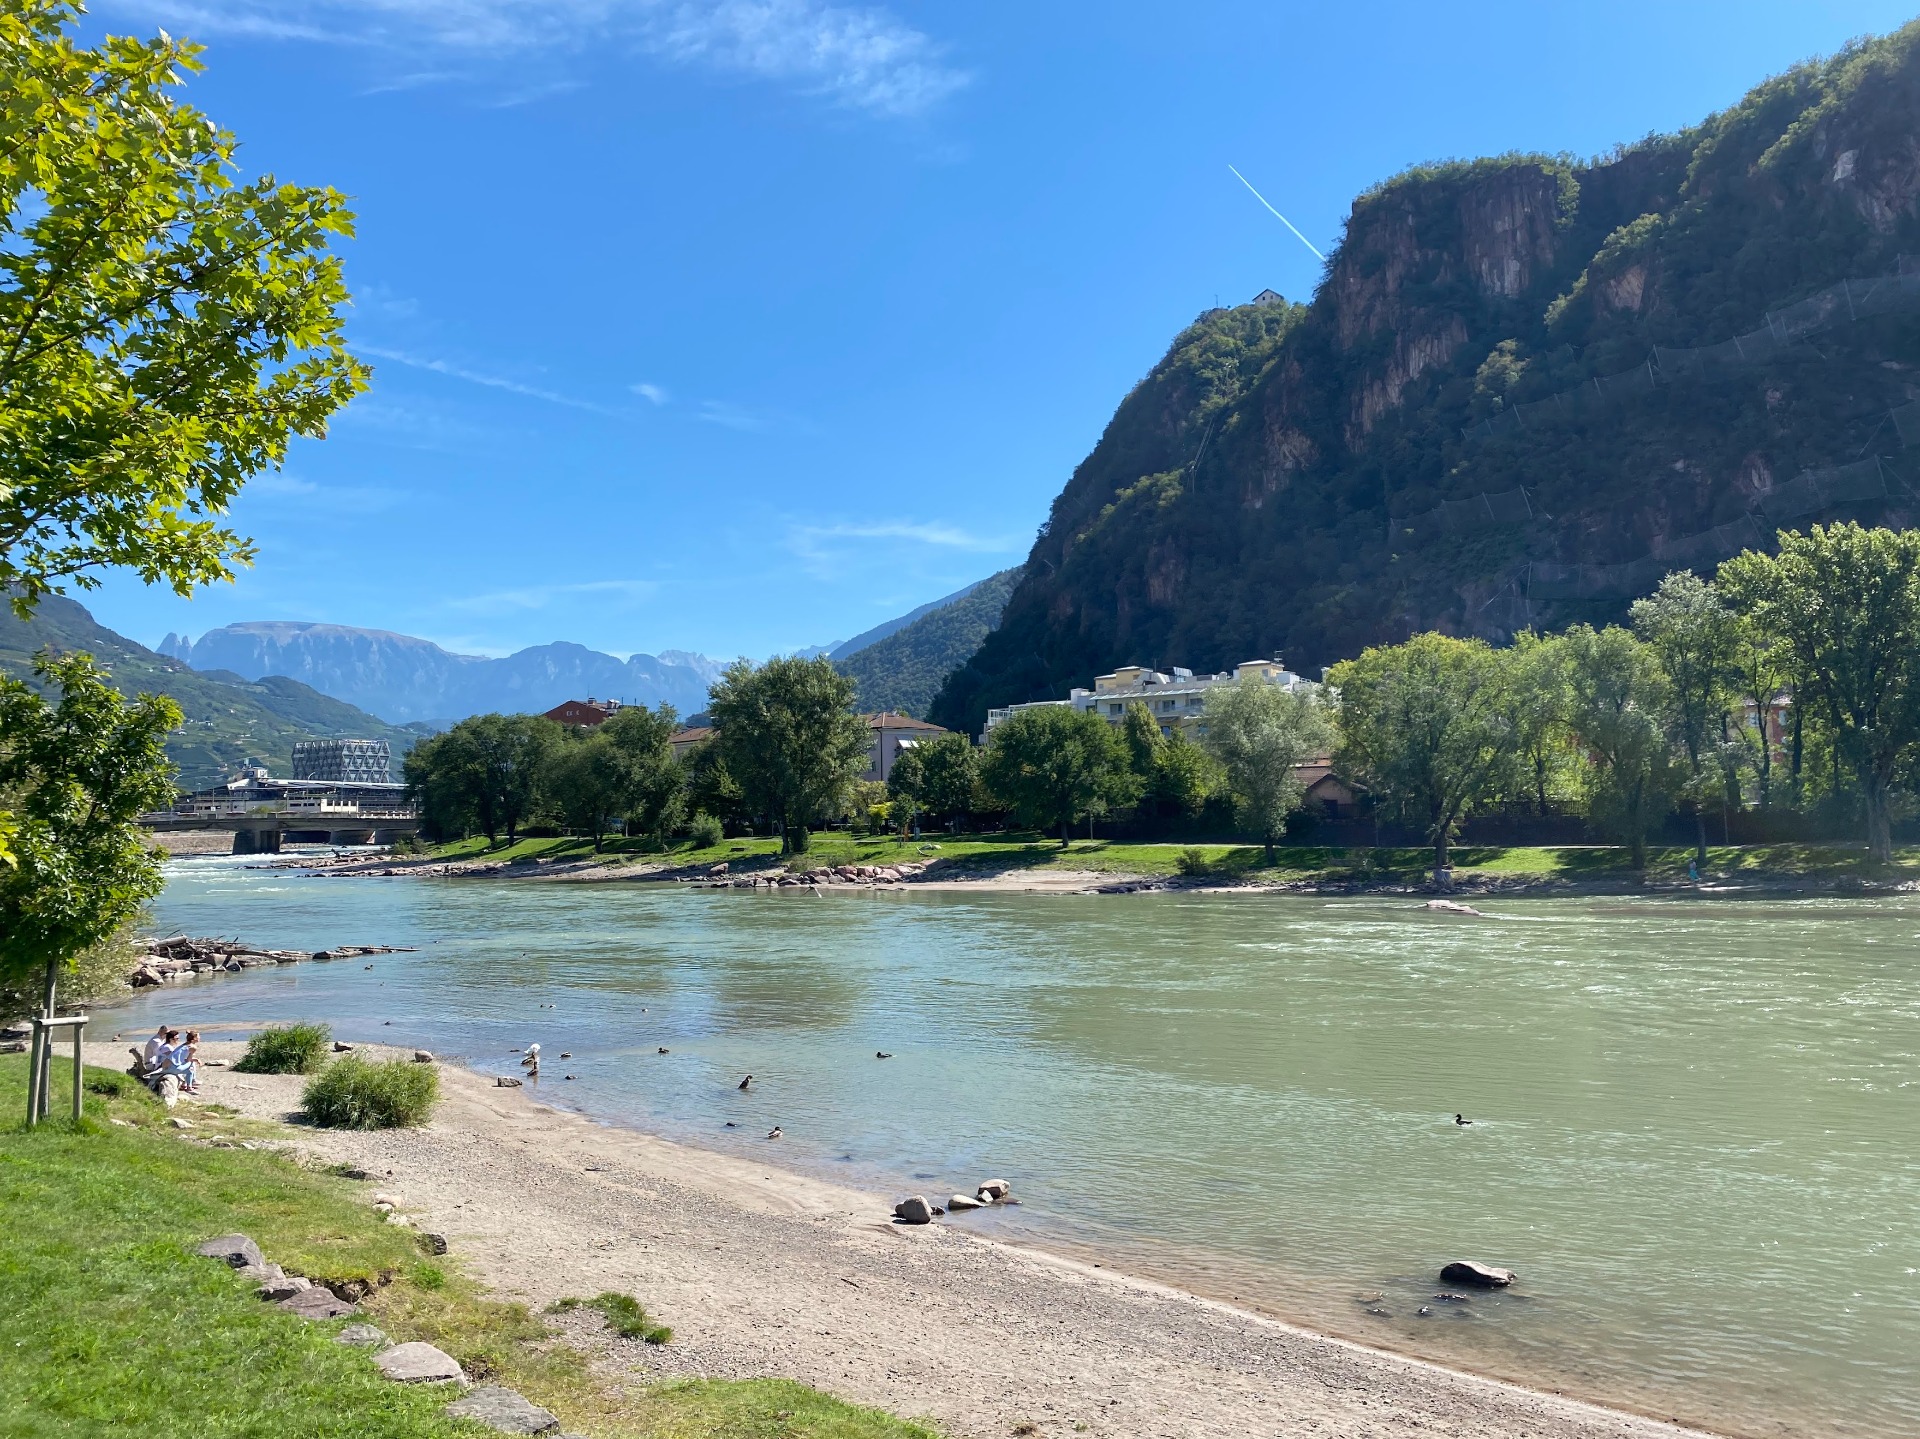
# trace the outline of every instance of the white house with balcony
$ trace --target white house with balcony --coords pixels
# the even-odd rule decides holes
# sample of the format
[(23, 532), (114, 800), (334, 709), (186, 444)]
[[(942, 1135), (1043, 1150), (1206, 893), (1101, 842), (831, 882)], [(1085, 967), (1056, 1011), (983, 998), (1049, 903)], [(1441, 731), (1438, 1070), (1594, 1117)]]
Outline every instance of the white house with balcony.
[(1215, 688), (1245, 680), (1278, 685), (1290, 692), (1319, 686), (1286, 669), (1279, 655), (1271, 659), (1244, 661), (1230, 671), (1201, 675), (1180, 666), (1163, 673), (1143, 666), (1127, 666), (1096, 678), (1092, 689), (1075, 687), (1067, 700), (1038, 701), (989, 710), (983, 740), (1019, 711), (1050, 706), (1070, 706), (1075, 710), (1094, 713), (1116, 727), (1122, 723), (1129, 704), (1142, 703), (1164, 733), (1196, 727), (1203, 717), (1206, 695)]

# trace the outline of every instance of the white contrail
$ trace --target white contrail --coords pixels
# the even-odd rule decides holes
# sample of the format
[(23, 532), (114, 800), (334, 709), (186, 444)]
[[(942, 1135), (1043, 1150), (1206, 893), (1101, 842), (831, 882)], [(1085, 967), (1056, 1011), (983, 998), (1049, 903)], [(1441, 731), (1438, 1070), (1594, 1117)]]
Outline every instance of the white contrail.
[(1229, 169), (1251, 193), (1293, 233), (1318, 258), (1324, 262), (1326, 257), (1298, 228), (1266, 200), (1236, 168), (1229, 164)]

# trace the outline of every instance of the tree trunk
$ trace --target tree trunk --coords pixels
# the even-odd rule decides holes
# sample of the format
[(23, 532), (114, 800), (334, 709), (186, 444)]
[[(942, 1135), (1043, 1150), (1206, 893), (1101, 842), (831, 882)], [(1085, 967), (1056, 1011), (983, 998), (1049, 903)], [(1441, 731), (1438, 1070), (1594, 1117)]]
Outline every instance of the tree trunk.
[(1060, 825), (1060, 844), (1063, 851), (1070, 846), (1070, 817), (1062, 818)]
[(1804, 749), (1804, 741), (1802, 712), (1797, 693), (1792, 708), (1792, 733), (1790, 755), (1790, 789), (1793, 805), (1797, 808), (1803, 801), (1802, 772)]
[(1450, 825), (1443, 825), (1438, 829), (1435, 841), (1435, 855), (1434, 882), (1436, 889), (1451, 889), (1451, 884), (1448, 872), (1450, 853)]
[(1707, 843), (1704, 818), (1704, 810), (1696, 803), (1696, 861), (1703, 870), (1707, 862)]
[(1862, 777), (1865, 792), (1867, 823), (1867, 845), (1870, 860), (1879, 863), (1891, 862), (1890, 814), (1886, 787), (1877, 775), (1865, 773)]
[[(50, 1111), (50, 1084), (53, 1035), (51, 1030), (42, 1028), (40, 1042), (34, 1061), (37, 1083), (33, 1088), (36, 1111), (32, 1116), (36, 1121), (47, 1117)], [(49, 1020), (54, 1016), (59, 965), (57, 959), (49, 959), (44, 988), (42, 1017)]]
[(1269, 868), (1273, 867), (1276, 862), (1274, 839), (1272, 832), (1268, 831), (1263, 835), (1266, 863)]

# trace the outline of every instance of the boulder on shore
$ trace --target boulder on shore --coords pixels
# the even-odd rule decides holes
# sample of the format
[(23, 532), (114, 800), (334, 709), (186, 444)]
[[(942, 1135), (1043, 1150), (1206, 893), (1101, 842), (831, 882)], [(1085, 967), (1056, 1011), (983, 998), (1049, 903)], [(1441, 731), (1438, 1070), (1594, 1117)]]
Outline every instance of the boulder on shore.
[(477, 1388), (461, 1399), (446, 1406), (445, 1411), (450, 1417), (471, 1419), (502, 1433), (527, 1435), (550, 1433), (559, 1428), (559, 1420), (550, 1412), (526, 1399), (516, 1392), (500, 1386), (489, 1385)]
[(465, 1382), (465, 1375), (457, 1361), (435, 1346), (419, 1341), (414, 1341), (393, 1346), (374, 1355), (374, 1362), (386, 1378), (400, 1383), (426, 1383), (452, 1381)]
[(894, 1206), (894, 1214), (902, 1222), (909, 1225), (921, 1225), (931, 1223), (933, 1216), (933, 1208), (924, 1196), (914, 1195), (902, 1200)]
[(988, 1201), (977, 1197), (956, 1193), (949, 1198), (946, 1208), (950, 1211), (974, 1210), (987, 1207)]
[(977, 1187), (978, 1194), (992, 1201), (998, 1201), (1007, 1198), (1010, 1193), (1010, 1185), (1005, 1179), (989, 1179), (980, 1183)]
[(1444, 1266), (1439, 1276), (1442, 1283), (1487, 1288), (1507, 1287), (1516, 1281), (1517, 1275), (1511, 1270), (1474, 1261), (1453, 1261)]
[(326, 1288), (316, 1285), (280, 1301), (278, 1306), (309, 1320), (323, 1320), (341, 1317), (357, 1312), (357, 1305), (343, 1300)]
[(246, 1235), (232, 1234), (209, 1239), (197, 1246), (195, 1253), (203, 1257), (216, 1258), (236, 1269), (251, 1267), (264, 1268), (265, 1260), (257, 1244)]

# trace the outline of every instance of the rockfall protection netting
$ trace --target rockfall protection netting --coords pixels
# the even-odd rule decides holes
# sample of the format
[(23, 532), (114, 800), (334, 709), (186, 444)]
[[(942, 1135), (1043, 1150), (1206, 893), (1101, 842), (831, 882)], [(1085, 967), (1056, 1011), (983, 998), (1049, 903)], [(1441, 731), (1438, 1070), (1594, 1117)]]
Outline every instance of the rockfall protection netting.
[[(1717, 344), (1697, 347), (1655, 347), (1646, 362), (1618, 374), (1589, 379), (1578, 386), (1534, 402), (1509, 406), (1489, 419), (1462, 429), (1467, 440), (1523, 430), (1564, 417), (1590, 412), (1623, 397), (1655, 389), (1664, 379), (1716, 366), (1757, 363), (1774, 357), (1813, 334), (1871, 316), (1920, 311), (1920, 263), (1904, 256), (1896, 273), (1863, 279), (1845, 279), (1794, 304), (1766, 313), (1762, 327)], [(1914, 429), (1920, 434), (1919, 416)]]
[(1444, 501), (1433, 510), (1389, 521), (1395, 535), (1411, 534), (1413, 538), (1423, 540), (1448, 535), (1456, 535), (1493, 527), (1526, 524), (1536, 513), (1523, 486), (1508, 491), (1480, 494), (1466, 500)]
[(1886, 498), (1888, 492), (1882, 460), (1871, 458), (1850, 464), (1807, 471), (1757, 497), (1760, 514), (1749, 513), (1709, 531), (1664, 541), (1639, 560), (1613, 565), (1581, 565), (1536, 561), (1528, 566), (1527, 593), (1529, 600), (1625, 600), (1651, 593), (1669, 572), (1710, 567), (1749, 549), (1764, 548), (1771, 537), (1761, 522), (1770, 526), (1837, 505)]

